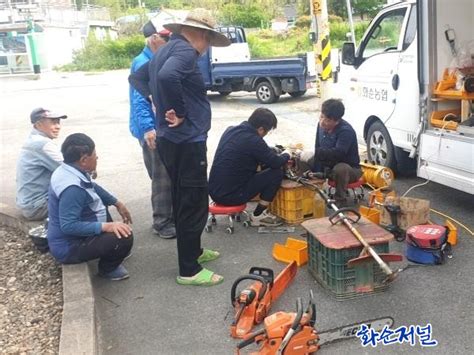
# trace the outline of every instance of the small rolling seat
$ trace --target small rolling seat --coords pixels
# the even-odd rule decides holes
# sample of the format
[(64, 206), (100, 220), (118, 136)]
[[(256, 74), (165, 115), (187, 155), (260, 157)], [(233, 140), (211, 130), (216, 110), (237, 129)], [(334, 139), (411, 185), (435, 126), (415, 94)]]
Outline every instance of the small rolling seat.
[(241, 215), (245, 215), (246, 220), (242, 223), (247, 228), (250, 224), (250, 219), (248, 214), (245, 210), (246, 208), (246, 204), (239, 205), (235, 206), (230, 206), (220, 205), (212, 201), (209, 205), (209, 217), (208, 217), (205, 229), (206, 232), (212, 232), (212, 226), (217, 225), (216, 218), (217, 215), (227, 215), (229, 223), (226, 232), (231, 235), (234, 231), (234, 218), (237, 222), (241, 222)]
[[(352, 191), (353, 195), (354, 201), (356, 204), (360, 201), (364, 199), (365, 194), (363, 186), (364, 181), (361, 177), (358, 181), (351, 183), (348, 184), (346, 188), (346, 194), (349, 195), (349, 191)], [(328, 194), (329, 198), (333, 199), (334, 198), (336, 183), (332, 180), (328, 180)]]

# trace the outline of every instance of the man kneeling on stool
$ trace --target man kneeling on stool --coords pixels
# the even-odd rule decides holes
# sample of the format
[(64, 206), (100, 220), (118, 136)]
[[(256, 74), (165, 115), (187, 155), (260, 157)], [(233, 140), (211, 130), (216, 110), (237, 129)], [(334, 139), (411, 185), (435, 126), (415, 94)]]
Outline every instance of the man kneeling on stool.
[[(290, 160), (290, 154), (286, 151), (281, 154), (277, 153), (269, 147), (263, 139), (270, 130), (277, 128), (277, 119), (271, 110), (264, 108), (257, 108), (248, 119), (237, 126), (229, 127), (221, 137), (214, 159), (209, 178), (209, 193), (215, 203), (231, 206), (247, 203), (259, 193), (260, 199), (254, 212), (250, 216), (252, 226), (275, 226), (282, 223), (281, 219), (273, 215), (266, 210), (278, 191), (284, 175), (282, 167)], [(258, 165), (263, 166), (262, 171), (257, 172)]]

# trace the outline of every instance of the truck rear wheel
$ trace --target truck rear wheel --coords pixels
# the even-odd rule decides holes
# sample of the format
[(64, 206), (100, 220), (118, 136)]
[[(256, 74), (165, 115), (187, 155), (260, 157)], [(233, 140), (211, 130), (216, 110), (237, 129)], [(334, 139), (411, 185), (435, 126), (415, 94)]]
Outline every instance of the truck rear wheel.
[(394, 149), (394, 147), (389, 134), (386, 128), (381, 122), (378, 121), (373, 123), (370, 127), (368, 131), (367, 138), (367, 155), (368, 159), (371, 164), (380, 165), (388, 167), (395, 171), (397, 166)]
[(295, 97), (300, 97), (304, 95), (306, 92), (306, 90), (302, 90), (302, 91), (291, 92), (289, 93), (291, 96), (297, 98)]
[(279, 98), (280, 97), (275, 94), (275, 91), (273, 87), (270, 82), (266, 81), (262, 81), (264, 82), (259, 83), (256, 88), (256, 96), (259, 101), (264, 104), (270, 104), (276, 102)]

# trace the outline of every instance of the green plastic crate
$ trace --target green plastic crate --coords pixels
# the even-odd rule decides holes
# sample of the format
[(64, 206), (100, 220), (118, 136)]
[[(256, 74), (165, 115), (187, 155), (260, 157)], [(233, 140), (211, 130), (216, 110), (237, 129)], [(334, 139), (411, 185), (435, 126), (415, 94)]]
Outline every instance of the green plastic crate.
[[(308, 269), (313, 276), (322, 286), (330, 291), (339, 300), (354, 298), (369, 295), (387, 290), (388, 285), (382, 284), (386, 276), (375, 261), (367, 267), (349, 267), (346, 263), (350, 260), (358, 257), (364, 247), (345, 249), (330, 249), (321, 244), (318, 240), (308, 233)], [(373, 291), (361, 293), (356, 291), (356, 286), (358, 282), (366, 283), (373, 282), (374, 287)], [(377, 253), (389, 253), (389, 242), (372, 246)]]

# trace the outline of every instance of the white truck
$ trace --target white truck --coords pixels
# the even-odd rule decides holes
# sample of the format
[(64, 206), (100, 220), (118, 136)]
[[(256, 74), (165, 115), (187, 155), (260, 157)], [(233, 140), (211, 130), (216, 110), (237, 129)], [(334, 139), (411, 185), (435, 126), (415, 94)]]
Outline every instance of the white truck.
[(342, 98), (346, 108), (345, 118), (354, 126), (360, 142), (366, 142), (369, 161), (376, 164), (388, 166), (401, 173), (415, 168), (418, 176), (474, 195), (474, 128), (470, 124), (473, 118), (453, 129), (446, 129), (447, 123), (437, 127), (432, 124), (431, 118), (433, 113), (441, 114), (449, 109), (455, 112), (463, 105), (463, 121), (472, 116), (472, 90), (467, 96), (468, 100), (446, 100), (434, 94), (434, 87), (442, 78), (443, 72), (453, 64), (453, 53), (462, 45), (474, 40), (474, 0), (409, 0), (394, 3), (383, 8), (372, 21), (357, 48), (353, 43), (345, 43), (342, 48), (337, 83), (333, 90)]

